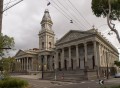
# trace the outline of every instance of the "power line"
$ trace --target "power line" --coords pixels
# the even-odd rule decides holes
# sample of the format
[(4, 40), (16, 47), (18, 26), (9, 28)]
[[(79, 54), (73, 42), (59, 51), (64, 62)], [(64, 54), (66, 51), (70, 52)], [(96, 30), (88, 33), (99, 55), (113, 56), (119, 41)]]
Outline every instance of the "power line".
[[(52, 6), (56, 9), (64, 16), (65, 16), (66, 19), (70, 21), (72, 19), (68, 19), (70, 18), (66, 16), (63, 12), (53, 5)], [(75, 26), (76, 28), (76, 26), (80, 29), (78, 26), (79, 25), (76, 25), (73, 23)], [(47, 1), (48, 1), (49, 0), (47, 0)]]
[[(52, 0), (51, 0), (57, 7), (54, 6), (52, 5), (54, 7), (60, 12), (70, 21), (72, 19), (73, 21), (78, 24), (75, 20), (73, 20), (73, 18), (68, 14), (57, 3)], [(49, 2), (49, 0), (47, 0)], [(67, 14), (67, 16), (65, 14)], [(75, 25), (74, 23), (73, 24)], [(78, 27), (81, 30), (80, 28)], [(57, 7), (59, 7), (57, 8)], [(60, 8), (58, 9), (58, 8)], [(60, 10), (59, 10), (60, 9)], [(65, 14), (64, 14), (65, 13)], [(70, 18), (70, 19), (69, 18)], [(76, 25), (77, 26), (77, 25)], [(83, 29), (83, 28), (82, 29)]]
[[(74, 8), (71, 7), (71, 5), (70, 5), (65, 0), (66, 6), (63, 7), (67, 7), (70, 8), (70, 10), (72, 10), (72, 12), (75, 12), (72, 14), (77, 15), (77, 14), (79, 15), (78, 13), (76, 13), (76, 11), (74, 10)], [(78, 18), (79, 16), (77, 16), (77, 19), (80, 23), (84, 22), (84, 21), (81, 22)], [(86, 24), (85, 27), (87, 27), (89, 29), (89, 27)], [(68, 10), (68, 11), (70, 11)], [(76, 14), (75, 13), (76, 13)], [(76, 16), (75, 16), (76, 17)], [(83, 25), (83, 24), (82, 25)]]
[(75, 18), (76, 21), (77, 19), (78, 23), (79, 23), (86, 28), (88, 28), (81, 23), (83, 22), (81, 22), (75, 17), (77, 16), (75, 16), (68, 11), (70, 10), (67, 10), (67, 8), (58, 0), (57, 0), (58, 2), (58, 4), (59, 2), (61, 6), (66, 9), (66, 11), (70, 14)]
[(72, 1), (68, 0), (69, 2), (73, 7), (74, 9), (75, 7), (75, 10), (79, 13), (80, 17), (81, 15), (83, 19), (91, 26), (91, 25), (80, 12), (71, 2)]
[(11, 2), (11, 0), (9, 0), (9, 1), (6, 5), (5, 9), (9, 7), (8, 6)]
[(24, 0), (21, 0), (12, 5), (7, 8), (5, 8), (2, 12), (2, 13), (11, 8), (19, 3), (23, 1)]

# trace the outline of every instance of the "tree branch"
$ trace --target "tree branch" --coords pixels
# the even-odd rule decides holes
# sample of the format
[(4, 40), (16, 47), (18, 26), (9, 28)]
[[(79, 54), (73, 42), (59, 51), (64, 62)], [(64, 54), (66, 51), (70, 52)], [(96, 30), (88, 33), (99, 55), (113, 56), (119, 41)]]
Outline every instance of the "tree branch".
[[(110, 0), (108, 0), (109, 8), (109, 13), (107, 15), (107, 23), (109, 27), (111, 30), (112, 31), (116, 33), (117, 38), (120, 44), (120, 37), (118, 32), (115, 28), (115, 24), (112, 23), (110, 17), (111, 11), (111, 7)], [(111, 25), (110, 26), (110, 24), (111, 24)], [(111, 26), (112, 25), (114, 26)]]

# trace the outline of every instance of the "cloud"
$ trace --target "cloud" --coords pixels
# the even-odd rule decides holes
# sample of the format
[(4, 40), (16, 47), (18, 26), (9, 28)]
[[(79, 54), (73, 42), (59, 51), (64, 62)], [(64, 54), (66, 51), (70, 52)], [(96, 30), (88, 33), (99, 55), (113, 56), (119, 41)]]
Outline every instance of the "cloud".
[[(50, 14), (53, 22), (53, 29), (56, 35), (55, 37), (58, 38), (60, 38), (66, 33), (70, 30), (85, 30), (87, 29), (80, 24), (82, 24), (86, 26), (87, 28), (91, 29), (93, 24), (100, 31), (115, 45), (117, 44), (117, 47), (120, 47), (119, 43), (118, 42), (115, 37), (112, 37), (115, 35), (108, 36), (107, 33), (103, 33), (110, 29), (106, 26), (102, 24), (106, 24), (106, 18), (98, 18), (93, 15), (91, 8), (91, 0), (70, 0), (84, 17), (91, 25), (91, 26), (84, 22), (82, 17), (80, 15), (75, 9), (73, 10), (72, 11), (72, 6), (70, 7), (64, 2), (66, 2), (70, 4), (67, 0), (63, 1), (59, 0), (68, 10), (68, 11), (64, 9), (64, 11), (67, 13), (63, 13), (70, 19), (68, 19), (59, 11), (55, 8), (54, 9), (55, 4), (50, 0), (48, 1), (51, 1), (51, 5), (49, 6), (47, 6), (47, 1), (45, 0), (35, 0), (37, 1), (31, 0), (24, 0), (24, 1), (13, 7), (3, 14), (3, 33), (14, 37), (15, 41), (15, 48), (18, 49), (28, 49), (36, 47), (38, 48), (39, 46), (39, 41), (38, 34), (41, 29), (41, 27), (40, 23), (44, 14), (45, 9), (49, 9)], [(70, 21), (71, 19), (67, 16), (69, 15), (73, 17), (72, 14), (75, 15), (80, 22), (79, 21), (77, 25), (73, 19), (74, 24), (71, 24)], [(60, 5), (57, 1), (54, 0), (56, 3)], [(116, 28), (120, 28), (118, 24)], [(62, 9), (64, 8), (61, 5)], [(120, 34), (120, 29), (119, 32)], [(102, 25), (104, 26), (101, 26)]]

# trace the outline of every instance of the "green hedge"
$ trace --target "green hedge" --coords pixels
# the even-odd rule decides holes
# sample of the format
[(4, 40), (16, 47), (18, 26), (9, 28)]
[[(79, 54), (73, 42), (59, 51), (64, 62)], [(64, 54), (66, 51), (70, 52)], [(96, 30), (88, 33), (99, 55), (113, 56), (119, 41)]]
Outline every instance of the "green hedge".
[[(104, 88), (120, 88), (120, 85), (117, 85), (118, 86), (104, 87)], [(103, 87), (102, 88), (103, 88)]]
[(24, 87), (28, 86), (28, 82), (27, 81), (16, 78), (7, 78), (3, 80), (0, 80), (0, 88), (26, 88)]

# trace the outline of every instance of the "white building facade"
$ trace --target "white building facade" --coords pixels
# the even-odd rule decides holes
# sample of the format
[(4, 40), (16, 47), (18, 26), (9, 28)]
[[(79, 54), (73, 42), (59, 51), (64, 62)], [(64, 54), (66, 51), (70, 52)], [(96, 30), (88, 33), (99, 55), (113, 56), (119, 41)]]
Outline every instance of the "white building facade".
[[(87, 31), (71, 30), (67, 33), (60, 39), (55, 43), (55, 35), (53, 30), (52, 29), (53, 22), (52, 21), (48, 10), (45, 10), (44, 15), (41, 22), (41, 30), (39, 33), (39, 50), (38, 50), (36, 59), (38, 63), (36, 68), (38, 71), (42, 71), (46, 72), (45, 74), (51, 74), (51, 78), (53, 76), (52, 73), (56, 72), (57, 78), (60, 79), (62, 73), (65, 77), (66, 75), (66, 79), (72, 77), (80, 78), (80, 77), (84, 75), (87, 79), (102, 77), (109, 75), (112, 75), (116, 73), (116, 68), (114, 64), (114, 61), (119, 60), (119, 54), (117, 49), (108, 41), (95, 29), (94, 28)], [(22, 60), (20, 60), (20, 67), (23, 67)], [(19, 57), (18, 59), (18, 54), (17, 52), (16, 59), (17, 60), (21, 58)], [(43, 77), (47, 78), (47, 76), (46, 75)], [(68, 75), (72, 75), (70, 76), (68, 78)], [(24, 58), (22, 55), (20, 56)]]

